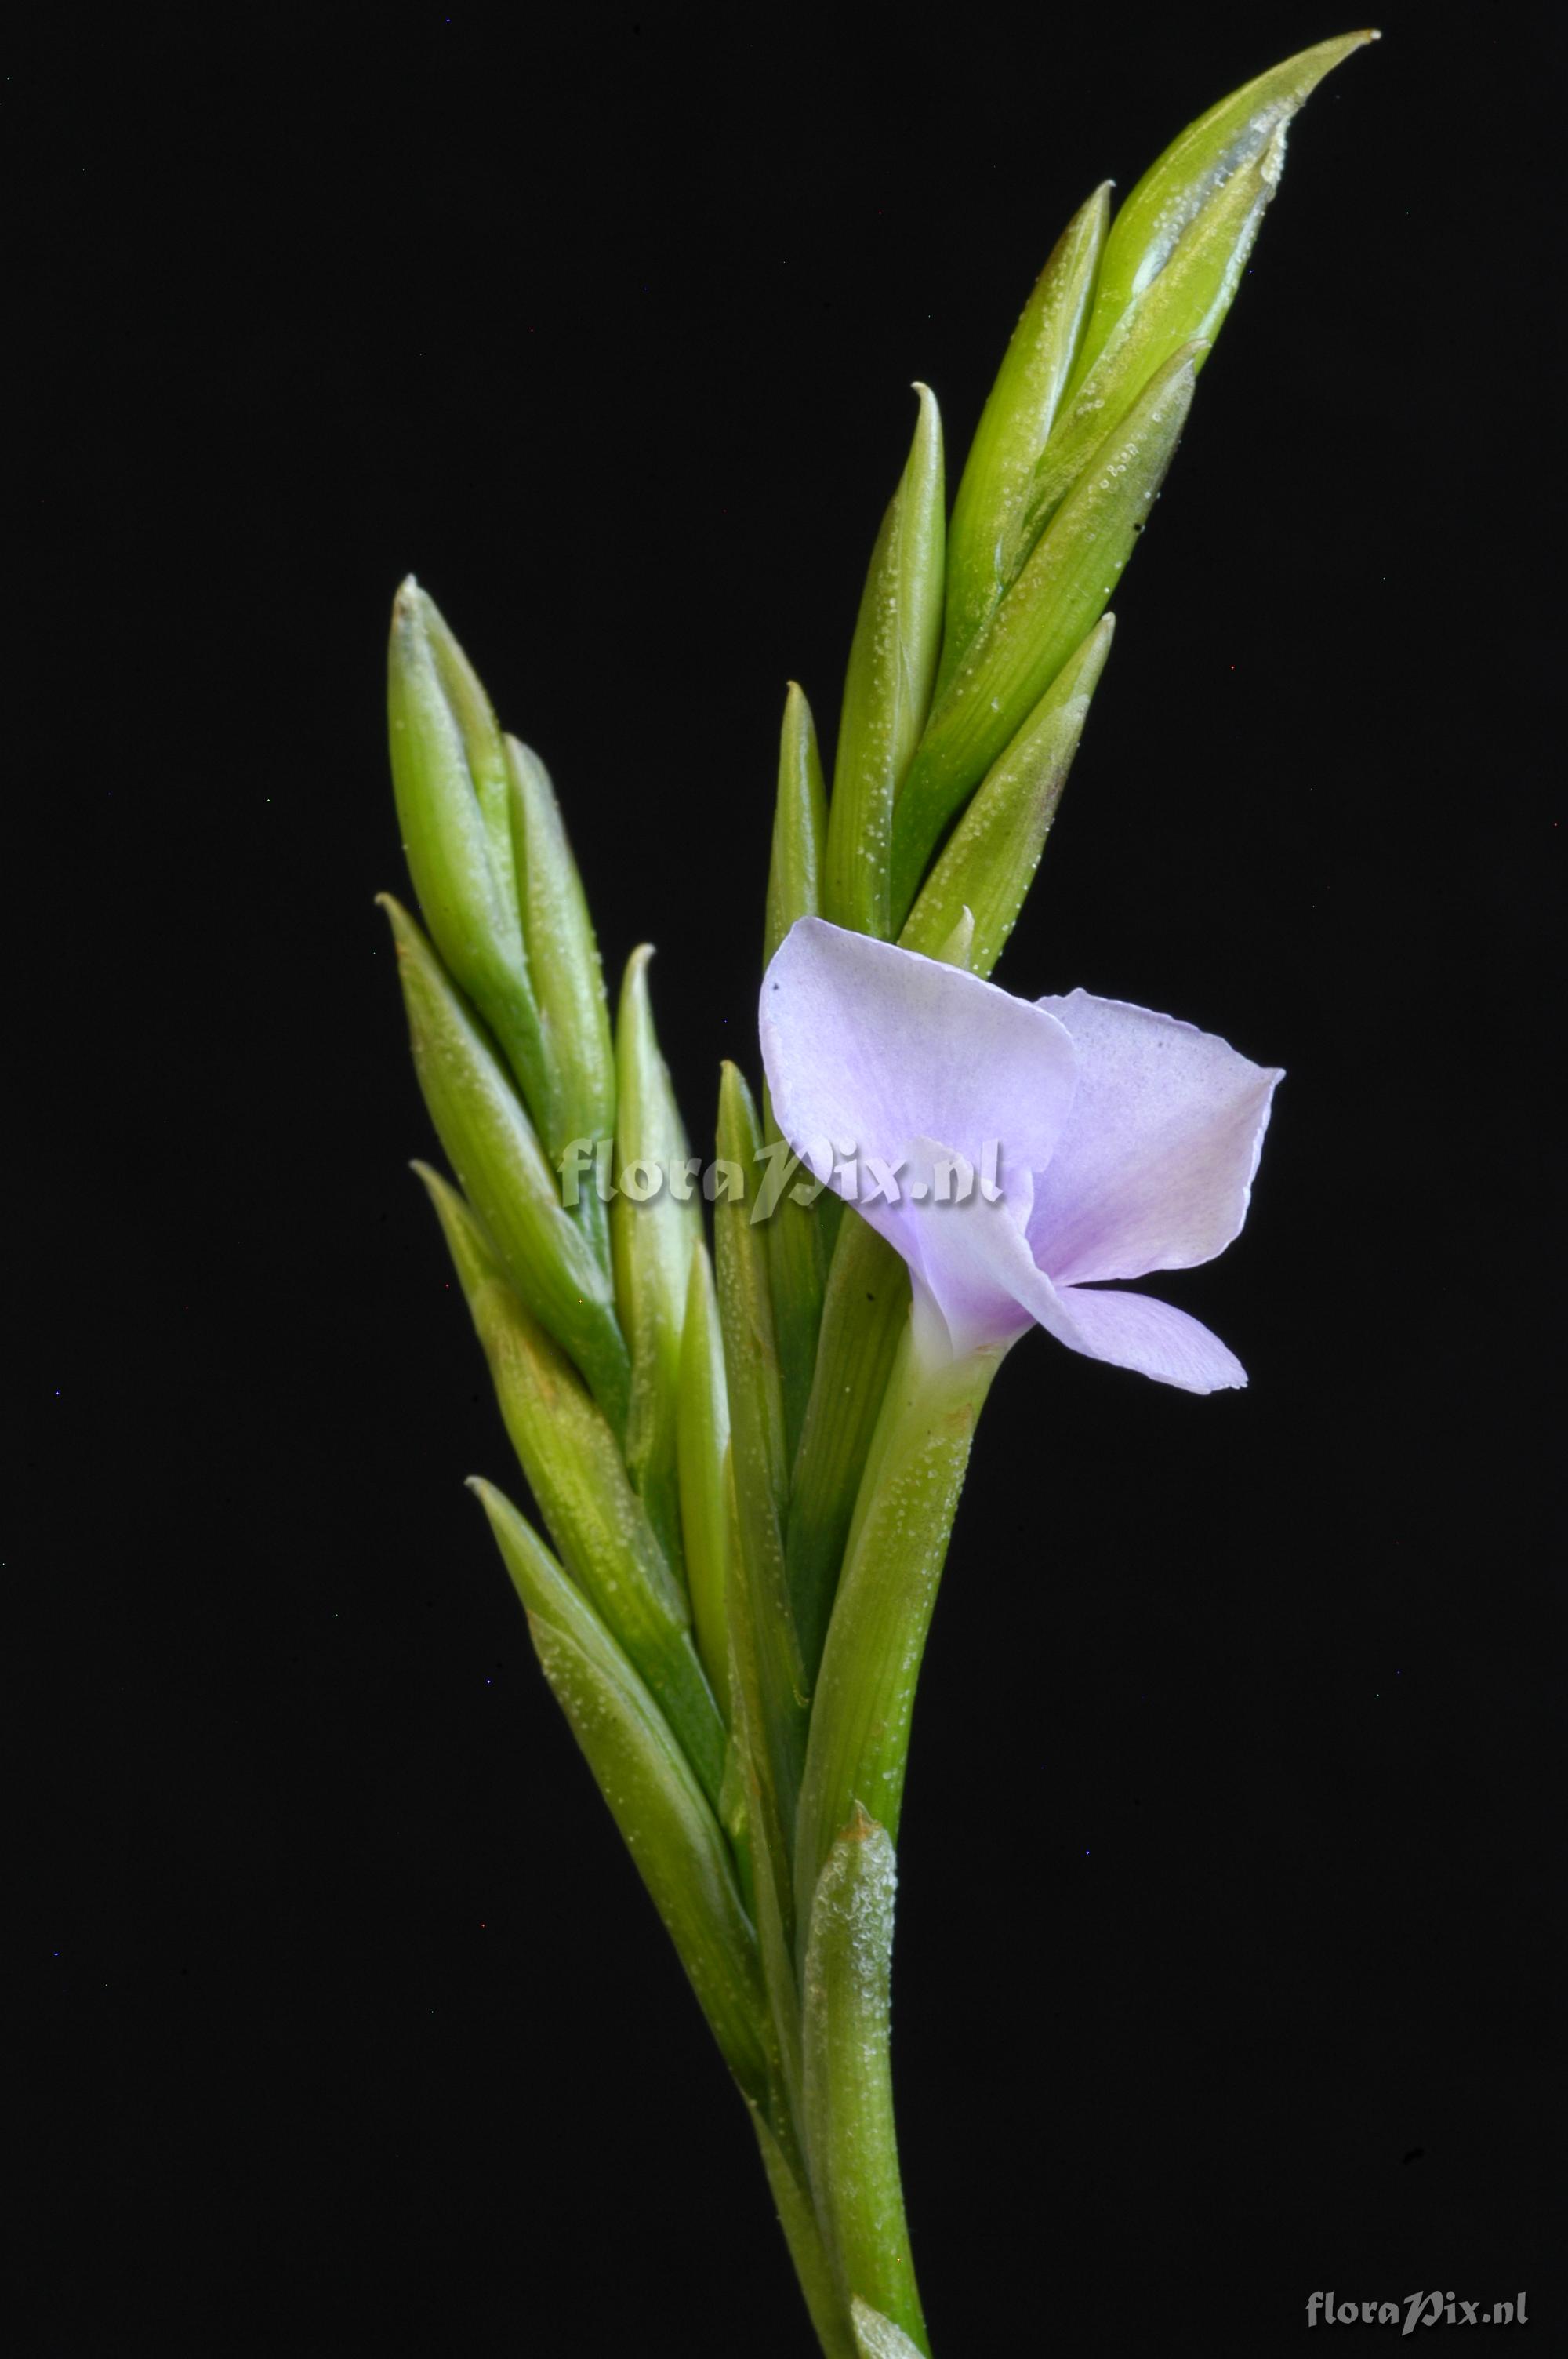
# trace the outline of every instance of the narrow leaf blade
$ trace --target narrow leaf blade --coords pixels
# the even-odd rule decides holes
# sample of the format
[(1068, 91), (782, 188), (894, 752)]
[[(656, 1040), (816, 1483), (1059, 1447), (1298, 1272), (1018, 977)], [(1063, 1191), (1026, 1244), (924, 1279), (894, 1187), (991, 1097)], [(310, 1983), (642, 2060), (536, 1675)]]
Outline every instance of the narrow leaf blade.
[(632, 1389), (626, 1443), (627, 1465), (666, 1553), (678, 1570), (682, 1560), (676, 1437), (681, 1347), (692, 1258), (702, 1238), (700, 1202), (687, 1169), (688, 1146), (655, 1031), (646, 980), (653, 950), (644, 944), (628, 962), (619, 1008), (616, 1038), (618, 1106), (611, 1224), (618, 1306), (632, 1355)]
[(874, 546), (848, 668), (829, 810), (823, 896), (824, 914), (835, 923), (886, 939), (889, 933), (889, 845), (894, 802), (925, 725), (940, 648), (945, 541), (942, 440), (937, 406), (928, 388), (919, 386), (920, 412), (912, 452)]
[(1325, 75), (1360, 48), (1379, 37), (1373, 30), (1362, 29), (1322, 43), (1289, 58), (1217, 103), (1183, 132), (1143, 175), (1118, 212), (1107, 243), (1095, 299), (1076, 372), (1075, 392), (1098, 359), (1129, 308), (1156, 281), (1195, 223), (1234, 175), (1259, 161)]
[(726, 1598), (730, 1577), (730, 1528), (725, 1469), (731, 1434), (722, 1343), (711, 1265), (706, 1246), (699, 1241), (692, 1256), (680, 1353), (677, 1424), (677, 1463), (687, 1576), (699, 1653), (716, 1696), (726, 1699), (729, 1687), (729, 1648)]
[(492, 1374), (502, 1415), (539, 1511), (572, 1577), (649, 1685), (705, 1789), (716, 1802), (723, 1778), (725, 1726), (691, 1642), (687, 1601), (674, 1580), (640, 1500), (631, 1485), (611, 1429), (565, 1358), (526, 1312), (506, 1282), (470, 1208), (434, 1173), (416, 1166), (433, 1203)]
[(741, 1903), (722, 1833), (657, 1705), (634, 1667), (514, 1506), (494, 1486), (476, 1479), (473, 1483), (525, 1612), (535, 1649), (678, 1953), (730, 2068), (752, 2104), (766, 2104), (771, 2087), (765, 2039), (766, 2005), (753, 1931)]
[(1023, 509), (1082, 339), (1109, 219), (1109, 183), (1098, 188), (1074, 218), (1048, 258), (1016, 328), (976, 430), (955, 504), (948, 540), (945, 629), (937, 692), (945, 689), (963, 655), (1014, 578), (1028, 549), (1019, 545)]
[(935, 708), (895, 816), (892, 887), (893, 921), (901, 929), (942, 832), (1099, 618), (1135, 545), (1175, 449), (1192, 398), (1195, 354), (1186, 349), (1161, 371), (1099, 449)]
[[(900, 938), (902, 946), (989, 976), (1015, 923), (1041, 858), (1110, 645), (1115, 623), (1108, 613), (1068, 663), (982, 782), (927, 879)], [(952, 937), (967, 911), (970, 921), (961, 957), (953, 956)]]
[(563, 1208), (554, 1175), (525, 1112), (492, 1049), (416, 925), (390, 896), (380, 899), (392, 927), (416, 1074), (441, 1145), (522, 1300), (583, 1372), (613, 1426), (622, 1428), (629, 1402), (630, 1364), (607, 1277), (583, 1228)]
[[(786, 1479), (782, 1393), (762, 1229), (751, 1221), (749, 1203), (740, 1197), (716, 1202), (717, 1288), (730, 1405), (731, 1475), (739, 1536), (730, 1628), (743, 1616), (737, 1642), (755, 1658), (757, 1707), (769, 1777), (780, 1824), (791, 1830), (805, 1745), (806, 1690), (785, 1575), (782, 1527)], [(761, 1139), (755, 1107), (736, 1067), (724, 1066), (717, 1140), (720, 1160), (746, 1172), (753, 1170)]]
[(616, 1096), (615, 1065), (601, 963), (583, 887), (549, 773), (536, 753), (510, 735), (504, 741), (525, 948), (556, 1082), (556, 1133), (546, 1142), (554, 1161), (573, 1139), (597, 1140), (612, 1136)]
[(827, 810), (825, 783), (813, 716), (804, 691), (793, 680), (788, 687), (782, 730), (764, 929), (764, 969), (794, 923), (803, 916), (821, 915), (821, 880), (827, 843)]
[(388, 728), (395, 795), (409, 871), (426, 923), (447, 967), (477, 1006), (500, 1044), (535, 1121), (543, 1119), (551, 1099), (542, 1032), (524, 940), (508, 810), (509, 782), (501, 733), (484, 690), (434, 602), (410, 576), (396, 593), (388, 651)]

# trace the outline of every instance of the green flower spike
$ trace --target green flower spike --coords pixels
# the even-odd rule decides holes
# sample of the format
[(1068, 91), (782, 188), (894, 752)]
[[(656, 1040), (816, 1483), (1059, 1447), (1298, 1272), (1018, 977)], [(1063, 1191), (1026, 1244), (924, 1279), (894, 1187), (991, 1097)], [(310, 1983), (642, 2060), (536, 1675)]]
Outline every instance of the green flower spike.
[[(932, 2359), (901, 2193), (888, 2051), (896, 1854), (918, 1675), (979, 1417), (1003, 1355), (1031, 1322), (1080, 1353), (1205, 1394), (1245, 1380), (1219, 1339), (1159, 1299), (1098, 1280), (1211, 1257), (1238, 1227), (1276, 1075), (1187, 1025), (1088, 995), (1011, 1002), (987, 986), (1036, 872), (1117, 627), (1107, 607), (1151, 510), (1281, 174), (1289, 124), (1324, 76), (1374, 35), (1357, 32), (1302, 52), (1220, 102), (1170, 146), (1113, 217), (1107, 183), (1080, 206), (1035, 282), (981, 416), (946, 525), (941, 419), (924, 386), (910, 453), (875, 542), (848, 663), (829, 798), (806, 697), (791, 682), (784, 712), (764, 919), (761, 1036), (777, 1102), (724, 1066), (715, 1162), (698, 1188), (653, 1021), (645, 947), (629, 962), (612, 1036), (593, 928), (554, 789), (538, 756), (502, 731), (482, 687), (432, 601), (408, 580), (394, 608), (387, 702), (397, 812), (426, 929), (387, 897), (419, 1086), (460, 1188), (421, 1167), (533, 1504), (533, 1518), (475, 1481), (540, 1663), (660, 1913), (743, 2097), (823, 2359)], [(1004, 1121), (1036, 1191), (980, 1188), (955, 1233), (937, 1209), (959, 1145), (973, 1185)], [(963, 2317), (935, 2326), (943, 2348), (969, 2346)], [(650, 2321), (650, 2336), (687, 2345), (685, 2321)]]

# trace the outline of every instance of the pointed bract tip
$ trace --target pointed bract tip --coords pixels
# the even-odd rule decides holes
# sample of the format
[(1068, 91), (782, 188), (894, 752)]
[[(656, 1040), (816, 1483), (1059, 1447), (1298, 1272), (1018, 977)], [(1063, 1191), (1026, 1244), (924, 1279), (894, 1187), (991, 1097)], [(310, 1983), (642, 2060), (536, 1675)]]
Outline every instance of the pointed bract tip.
[(385, 913), (393, 932), (395, 948), (400, 957), (405, 955), (417, 937), (412, 918), (400, 902), (389, 892), (382, 892), (374, 897), (375, 905)]

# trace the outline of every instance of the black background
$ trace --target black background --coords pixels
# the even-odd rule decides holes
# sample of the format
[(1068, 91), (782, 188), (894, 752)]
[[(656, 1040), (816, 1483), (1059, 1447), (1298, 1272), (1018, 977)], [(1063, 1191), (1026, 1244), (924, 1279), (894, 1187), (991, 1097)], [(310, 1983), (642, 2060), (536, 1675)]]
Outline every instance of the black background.
[[(804, 2354), (809, 2342), (742, 2119), (659, 1930), (539, 1678), (464, 1474), (512, 1478), (477, 1352), (406, 1158), (429, 1149), (374, 890), (403, 884), (382, 739), (383, 632), (396, 580), (415, 567), (563, 791), (611, 972), (646, 936), (665, 1046), (699, 1140), (725, 1053), (754, 1065), (754, 1001), (775, 734), (786, 674), (802, 679), (830, 737), (863, 566), (927, 377), (945, 406), (953, 473), (1031, 278), (1070, 211), (1108, 171), (1124, 189), (1185, 120), (1272, 60), (1339, 27), (1310, 8), (757, 15), (647, 7), (551, 22), (442, 12), (137, 15), (111, 38), (64, 10), (21, 38), (4, 90), (11, 234), (10, 674), (12, 1263), (38, 1318), (20, 1355), (9, 1594), (40, 1623), (16, 1648), (29, 1881), (20, 2037), (45, 2073), (24, 2147), (42, 2304), (28, 2351), (378, 2350)], [(1550, 2341), (1546, 1832), (1557, 1814), (1544, 1687), (1549, 1082), (1556, 1037), (1540, 1016), (1556, 826), (1538, 692), (1558, 650), (1530, 583), (1554, 462), (1541, 434), (1552, 11), (1400, 6), (1314, 99), (1145, 545), (1117, 598), (1119, 636), (1046, 864), (1000, 975), (1018, 991), (1088, 987), (1177, 1012), (1288, 1068), (1246, 1235), (1215, 1266), (1161, 1284), (1240, 1353), (1251, 1390), (1197, 1401), (1027, 1340), (987, 1410), (927, 1664), (904, 1831), (896, 2047), (907, 2190), (933, 2332), (943, 2354), (1294, 2349), (1310, 2295), (1530, 2294)]]

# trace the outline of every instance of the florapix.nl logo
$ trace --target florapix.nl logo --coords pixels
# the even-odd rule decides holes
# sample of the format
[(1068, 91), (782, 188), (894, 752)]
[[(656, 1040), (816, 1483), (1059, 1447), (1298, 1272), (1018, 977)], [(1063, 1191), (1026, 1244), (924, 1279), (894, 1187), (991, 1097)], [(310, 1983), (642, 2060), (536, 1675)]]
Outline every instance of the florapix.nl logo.
[(667, 1197), (685, 1203), (698, 1194), (709, 1203), (750, 1203), (752, 1223), (768, 1221), (784, 1199), (809, 1207), (829, 1185), (845, 1201), (860, 1206), (910, 1202), (943, 1207), (997, 1202), (1004, 1195), (1001, 1142), (985, 1141), (978, 1166), (956, 1151), (916, 1143), (897, 1158), (860, 1152), (851, 1142), (807, 1140), (798, 1154), (782, 1138), (765, 1142), (752, 1157), (752, 1169), (732, 1158), (688, 1157), (666, 1162), (642, 1157), (621, 1158), (611, 1137), (582, 1138), (568, 1143), (558, 1166), (563, 1205), (577, 1207), (586, 1187), (606, 1203), (620, 1196), (639, 1206)]

